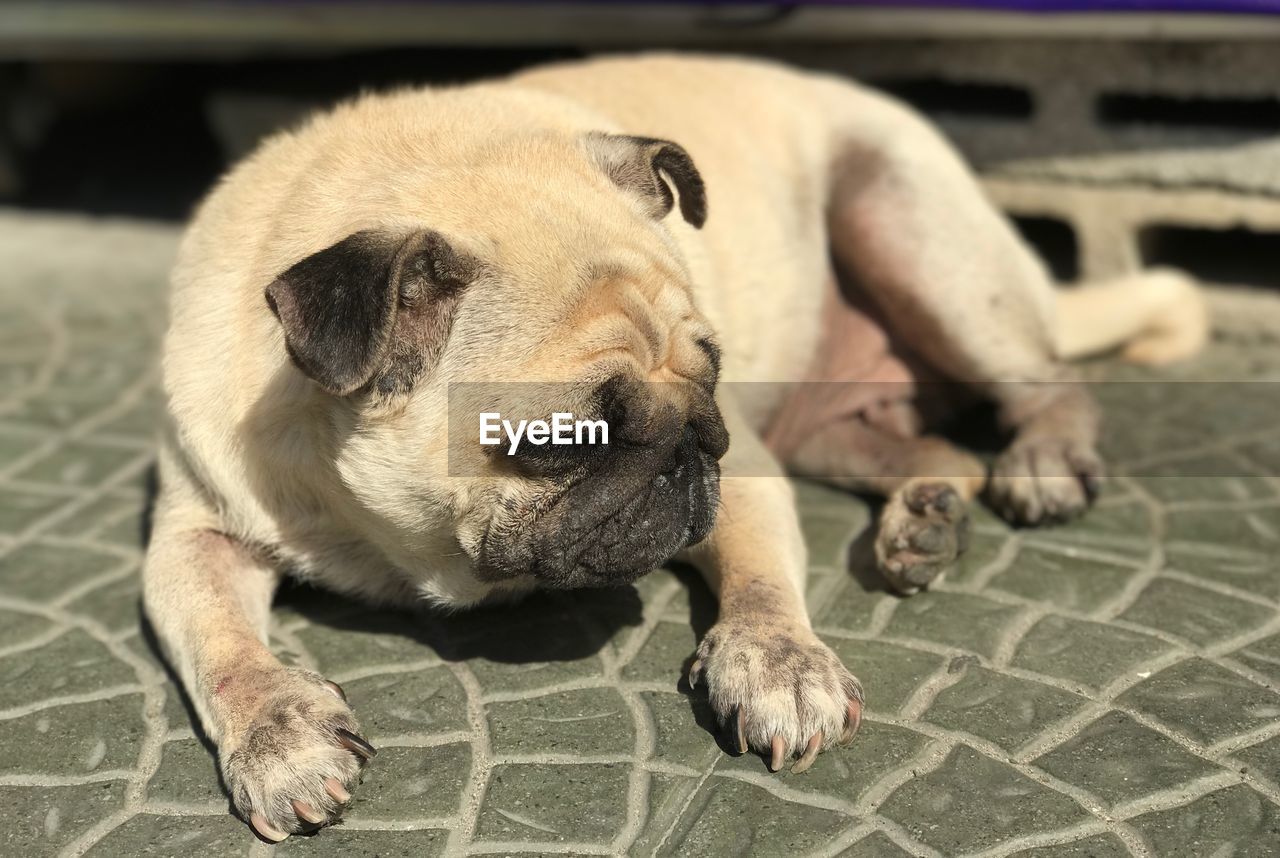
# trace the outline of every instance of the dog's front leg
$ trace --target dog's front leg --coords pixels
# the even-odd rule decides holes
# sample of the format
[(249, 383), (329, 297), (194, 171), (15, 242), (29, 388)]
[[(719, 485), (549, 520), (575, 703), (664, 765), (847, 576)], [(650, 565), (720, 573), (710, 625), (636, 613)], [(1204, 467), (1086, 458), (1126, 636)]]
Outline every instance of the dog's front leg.
[(740, 753), (753, 750), (767, 755), (775, 772), (789, 756), (800, 755), (792, 771), (801, 772), (809, 768), (818, 752), (834, 743), (850, 741), (860, 724), (863, 702), (862, 686), (812, 630), (803, 596), (807, 559), (791, 488), (776, 461), (731, 407), (723, 409), (732, 440), (721, 483), (721, 509), (711, 536), (688, 552), (688, 559), (698, 566), (719, 600), (719, 618), (700, 643), (690, 674), (690, 685), (705, 684), (713, 710)]
[(179, 498), (181, 489), (166, 488), (157, 505), (155, 527), (144, 568), (144, 601), (148, 617), (167, 656), (197, 710), (206, 733), (217, 746), (221, 771), (237, 811), (266, 839), (279, 842), (291, 833), (335, 820), (349, 800), (363, 763), (376, 752), (358, 734), (358, 728), (340, 687), (309, 671), (284, 666), (265, 647), (270, 605), (279, 574), (243, 544), (214, 528), (212, 520), (195, 502)]

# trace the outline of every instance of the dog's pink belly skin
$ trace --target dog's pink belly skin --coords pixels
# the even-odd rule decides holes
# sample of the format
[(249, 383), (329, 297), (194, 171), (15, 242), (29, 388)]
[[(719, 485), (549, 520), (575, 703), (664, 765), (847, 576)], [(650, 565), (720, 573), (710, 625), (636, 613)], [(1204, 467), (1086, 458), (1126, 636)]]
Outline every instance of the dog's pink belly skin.
[(885, 325), (873, 310), (855, 305), (840, 295), (832, 285), (828, 287), (825, 303), (822, 338), (806, 376), (787, 393), (764, 434), (768, 447), (784, 459), (826, 425), (856, 415), (898, 435), (912, 435), (919, 431), (914, 408), (907, 407), (916, 392), (917, 372), (894, 348)]

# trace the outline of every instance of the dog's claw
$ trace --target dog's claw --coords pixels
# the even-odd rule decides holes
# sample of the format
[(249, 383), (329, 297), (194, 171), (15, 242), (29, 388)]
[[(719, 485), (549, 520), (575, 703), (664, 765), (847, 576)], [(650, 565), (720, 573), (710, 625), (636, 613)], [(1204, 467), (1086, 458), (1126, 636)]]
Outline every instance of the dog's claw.
[(820, 730), (810, 738), (802, 755), (790, 771), (795, 774), (800, 774), (808, 770), (813, 763), (822, 745), (823, 734)]
[(839, 745), (846, 745), (852, 742), (860, 727), (862, 712), (862, 702), (852, 698), (847, 705), (846, 725), (839, 741)]
[(1101, 493), (1104, 483), (1104, 479), (1101, 474), (1092, 472), (1086, 472), (1081, 475), (1080, 479), (1086, 493), (1087, 499), (1091, 503), (1097, 499)]
[(771, 745), (771, 753), (770, 770), (775, 773), (781, 769), (786, 753), (786, 740), (780, 735), (775, 735), (772, 740)]
[(325, 679), (323, 683), (326, 688), (337, 697), (344, 702), (348, 702), (347, 696), (341, 686), (335, 682)]
[(736, 708), (736, 716), (735, 720), (737, 748), (740, 754), (745, 754), (749, 750), (746, 738), (745, 715), (745, 710), (741, 705)]
[(339, 727), (336, 732), (340, 744), (365, 761), (371, 760), (377, 755), (377, 750), (363, 738), (350, 731)]
[(325, 791), (339, 804), (345, 804), (350, 801), (351, 795), (335, 777), (327, 777), (324, 782)]
[(253, 812), (250, 817), (250, 824), (259, 835), (264, 839), (274, 843), (279, 843), (286, 839), (289, 835), (288, 833), (272, 826), (260, 812)]
[(316, 825), (324, 823), (326, 818), (323, 814), (315, 810), (309, 803), (297, 800), (293, 800), (292, 806), (295, 813), (299, 818), (308, 823)]
[(689, 670), (688, 679), (689, 685), (691, 689), (696, 689), (701, 679), (701, 675), (703, 666), (701, 659), (695, 659), (691, 665)]

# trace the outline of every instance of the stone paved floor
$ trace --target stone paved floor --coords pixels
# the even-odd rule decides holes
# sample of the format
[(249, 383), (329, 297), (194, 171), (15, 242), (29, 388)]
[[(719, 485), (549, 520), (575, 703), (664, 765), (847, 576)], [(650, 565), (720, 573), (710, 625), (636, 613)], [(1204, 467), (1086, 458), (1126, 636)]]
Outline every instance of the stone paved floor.
[[(685, 576), (658, 572), (630, 590), (539, 598), (536, 611), (488, 610), (443, 621), (347, 610), (308, 592), (288, 592), (275, 615), (274, 644), (286, 657), (319, 669), (345, 686), (380, 752), (344, 825), (274, 848), (280, 855), (406, 855), (557, 852), (712, 855), (1069, 855), (1252, 856), (1280, 854), (1280, 402), (1255, 380), (1280, 381), (1280, 348), (1221, 344), (1161, 385), (1130, 369), (1117, 377), (1141, 383), (1104, 385), (1119, 478), (1087, 521), (1055, 530), (1014, 532), (983, 514), (965, 561), (936, 592), (904, 600), (884, 594), (863, 574), (868, 507), (832, 491), (805, 485), (799, 491), (812, 552), (811, 602), (818, 628), (867, 684), (870, 713), (854, 747), (824, 755), (806, 775), (769, 775), (758, 758), (725, 756), (707, 731), (704, 707), (678, 681), (712, 607), (703, 588)], [(162, 323), (161, 286), (174, 238), (172, 228), (0, 214), (0, 807), (0, 855), (262, 855), (271, 851), (230, 815), (210, 754), (140, 630), (137, 580), (155, 398), (154, 347)]]

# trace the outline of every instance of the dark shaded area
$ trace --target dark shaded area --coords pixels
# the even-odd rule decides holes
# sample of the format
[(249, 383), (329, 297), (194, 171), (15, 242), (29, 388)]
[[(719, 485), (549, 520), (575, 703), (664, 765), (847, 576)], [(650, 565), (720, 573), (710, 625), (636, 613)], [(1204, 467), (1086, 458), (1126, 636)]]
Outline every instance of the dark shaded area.
[(885, 498), (860, 492), (858, 495), (871, 509), (871, 523), (859, 533), (849, 546), (845, 560), (847, 573), (855, 580), (862, 593), (884, 593), (900, 597), (898, 593), (891, 587), (888, 580), (879, 570), (875, 553), (875, 540), (879, 530), (885, 504)]
[[(688, 676), (697, 653), (690, 653), (681, 665), (678, 680), (678, 691), (685, 696), (695, 723), (709, 734), (723, 753), (736, 756), (740, 753), (728, 725), (721, 723), (710, 706), (705, 685), (696, 688), (690, 687)], [(669, 566), (674, 575), (688, 590), (690, 623), (699, 644), (718, 619), (719, 608), (716, 598), (697, 570), (687, 565), (676, 563)]]
[[(145, 62), (16, 64), (0, 65), (0, 79), (7, 80), (17, 104), (15, 147), (21, 186), (13, 203), (30, 208), (182, 220), (237, 153), (226, 151), (211, 120), (210, 100), (216, 96), (245, 96), (294, 102), (302, 108), (325, 105), (361, 92), (422, 83), (447, 84), (506, 74), (529, 65), (579, 55), (570, 49), (416, 49), (366, 52), (326, 58), (288, 58), (242, 62)], [(282, 113), (282, 123), (294, 118)]]
[(1234, 132), (1274, 132), (1280, 129), (1280, 98), (1272, 97), (1181, 97), (1141, 94), (1109, 93), (1100, 95), (1096, 103), (1096, 116), (1102, 124), (1114, 126), (1146, 126), (1198, 131), (1215, 130)]
[(1048, 267), (1056, 281), (1067, 282), (1078, 280), (1080, 276), (1078, 241), (1074, 230), (1067, 222), (1052, 217), (1030, 216), (1012, 216), (1012, 220), (1019, 233), (1035, 250)]
[(1139, 235), (1139, 245), (1143, 263), (1148, 266), (1163, 265), (1179, 268), (1204, 281), (1275, 288), (1280, 270), (1280, 234), (1239, 228), (1217, 230), (1201, 227), (1166, 225), (1153, 225), (1144, 228)]
[[(131, 92), (105, 93), (101, 100), (65, 93), (67, 100), (59, 104), (55, 94), (46, 123), (33, 147), (18, 149), (22, 184), (17, 204), (37, 208), (67, 209), (94, 214), (126, 214), (147, 217), (182, 218), (222, 169), (222, 162), (216, 142), (205, 120), (201, 96), (204, 86), (200, 68), (176, 66), (162, 75), (149, 75)], [(70, 77), (91, 76), (97, 71), (90, 67), (74, 68)], [(63, 77), (57, 83), (58, 88), (77, 85)], [(107, 78), (123, 83), (124, 79), (107, 72)]]
[[(338, 594), (286, 578), (275, 605), (286, 606), (308, 618), (311, 622), (342, 630), (374, 634), (400, 634), (449, 662), (467, 662), (479, 659), (502, 664), (522, 664), (574, 661), (598, 654), (623, 628), (641, 625), (643, 604), (634, 586), (563, 591), (539, 590), (513, 603), (488, 605), (457, 612), (423, 610), (415, 612), (370, 607)], [(725, 753), (738, 755), (727, 726), (719, 723), (708, 702), (705, 687), (691, 689), (687, 678), (694, 656), (691, 652), (677, 673), (673, 669), (671, 679), (688, 703), (695, 722), (710, 734)], [(678, 563), (669, 567), (688, 591), (691, 625), (699, 642), (716, 622), (718, 611), (716, 599), (695, 569)]]
[(1005, 120), (1027, 120), (1034, 114), (1035, 106), (1032, 94), (1020, 86), (948, 80), (940, 78), (883, 78), (867, 80), (869, 84), (887, 92), (930, 114), (942, 117), (962, 117)]
[(337, 629), (374, 634), (398, 634), (418, 642), (445, 661), (456, 662), (479, 658), (502, 664), (575, 661), (598, 653), (622, 628), (641, 624), (642, 605), (638, 592), (632, 586), (568, 591), (539, 591), (513, 603), (482, 606), (463, 611), (447, 612), (424, 609), (416, 612), (371, 607), (346, 596), (286, 579), (275, 605), (288, 606), (315, 623)]

